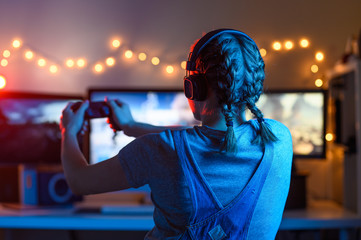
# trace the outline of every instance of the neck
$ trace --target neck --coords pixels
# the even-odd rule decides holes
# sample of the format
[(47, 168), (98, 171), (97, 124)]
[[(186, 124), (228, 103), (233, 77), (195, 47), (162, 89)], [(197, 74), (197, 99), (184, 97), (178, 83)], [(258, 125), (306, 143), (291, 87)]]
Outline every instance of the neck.
[[(221, 130), (223, 131), (227, 130), (226, 121), (224, 116), (221, 111), (220, 109), (219, 111), (212, 113), (214, 114), (207, 115), (203, 115), (201, 118), (202, 124), (203, 126), (207, 126), (213, 128), (217, 130)], [(236, 117), (236, 115), (233, 120), (233, 127), (237, 127), (243, 123), (246, 122), (245, 114), (244, 110), (241, 115), (241, 116)]]

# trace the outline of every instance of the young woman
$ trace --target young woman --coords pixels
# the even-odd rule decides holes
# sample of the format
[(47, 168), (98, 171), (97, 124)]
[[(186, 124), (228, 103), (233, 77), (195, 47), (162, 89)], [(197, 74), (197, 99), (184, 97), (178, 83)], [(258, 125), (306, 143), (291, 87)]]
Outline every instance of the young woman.
[[(203, 125), (185, 129), (168, 129), (137, 122), (133, 120), (129, 106), (116, 100), (107, 101), (113, 114), (110, 118), (114, 128), (122, 129), (125, 134), (138, 137), (112, 158), (95, 165), (88, 165), (78, 146), (76, 134), (84, 129), (84, 113), (88, 106), (88, 102), (84, 102), (78, 111), (73, 112), (70, 105), (64, 110), (61, 122), (62, 138), (62, 158), (65, 174), (72, 191), (77, 194), (90, 194), (139, 187), (149, 183), (153, 203), (155, 207), (154, 216), (155, 227), (147, 234), (146, 239), (274, 239), (281, 221), (289, 187), (292, 156), (292, 142), (289, 130), (282, 124), (274, 120), (264, 118), (262, 113), (255, 104), (262, 93), (264, 77), (264, 62), (254, 41), (244, 33), (229, 29), (220, 29), (208, 33), (197, 42), (190, 54), (187, 66), (187, 75), (184, 80), (185, 93), (195, 118), (201, 121)], [(246, 107), (254, 114), (255, 119), (247, 121), (244, 116)]]

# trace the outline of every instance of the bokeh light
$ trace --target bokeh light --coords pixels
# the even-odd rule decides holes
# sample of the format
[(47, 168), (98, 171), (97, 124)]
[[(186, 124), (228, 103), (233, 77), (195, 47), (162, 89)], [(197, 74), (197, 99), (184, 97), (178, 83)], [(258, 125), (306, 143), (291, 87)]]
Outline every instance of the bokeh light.
[(181, 68), (185, 70), (186, 69), (187, 61), (182, 61), (181, 64)]
[(160, 61), (161, 60), (157, 57), (153, 57), (151, 60), (152, 64), (155, 65), (159, 65)]
[(16, 39), (12, 42), (12, 46), (15, 48), (20, 48), (22, 44), (21, 40), (17, 39)]
[(322, 87), (323, 85), (323, 80), (321, 79), (316, 79), (315, 82), (315, 86), (318, 87)]
[(6, 67), (8, 64), (8, 60), (4, 59), (3, 58), (0, 62), (0, 64), (2, 67)]
[(113, 48), (119, 48), (121, 44), (121, 41), (118, 39), (113, 39), (111, 44)]
[(52, 65), (49, 67), (49, 71), (53, 74), (57, 73), (59, 69), (58, 68), (56, 65)]
[(37, 63), (38, 63), (38, 66), (43, 67), (46, 65), (46, 60), (42, 58), (40, 59), (39, 59)]
[(12, 53), (8, 50), (4, 50), (3, 53), (3, 57), (5, 58), (9, 58), (11, 54)]
[(315, 64), (311, 66), (311, 72), (316, 73), (318, 72), (319, 68), (316, 64)]
[(273, 49), (277, 51), (281, 50), (282, 46), (280, 42), (277, 41), (272, 44)]
[(267, 53), (266, 49), (262, 48), (259, 50), (262, 57), (264, 57), (268, 54)]
[(287, 50), (291, 50), (292, 49), (294, 45), (292, 41), (286, 41), (284, 45)]
[(72, 59), (67, 59), (65, 63), (65, 65), (69, 68), (73, 68), (75, 65), (75, 61)]
[(106, 62), (106, 65), (110, 67), (111, 67), (115, 65), (115, 59), (112, 57), (108, 57), (105, 62)]
[(174, 71), (174, 67), (170, 65), (169, 64), (166, 68), (166, 72), (169, 74), (172, 74)]
[(25, 59), (30, 60), (34, 58), (34, 53), (32, 51), (28, 50), (29, 51), (26, 51), (24, 55)]
[(99, 73), (103, 72), (104, 68), (102, 64), (99, 63), (94, 66), (94, 71), (97, 73)]
[(77, 67), (82, 68), (84, 68), (86, 65), (87, 64), (86, 59), (82, 58), (78, 59), (76, 63)]
[(138, 58), (140, 61), (145, 61), (147, 57), (148, 56), (144, 53), (139, 53)]
[(302, 48), (306, 48), (309, 47), (310, 43), (308, 39), (304, 38), (300, 40), (300, 45)]
[(125, 50), (124, 56), (128, 59), (132, 58), (133, 56), (133, 52), (131, 50), (127, 50), (126, 52)]
[(0, 89), (3, 89), (6, 85), (6, 80), (4, 76), (0, 75)]
[(323, 61), (324, 59), (324, 54), (320, 51), (318, 51), (315, 55), (315, 59), (318, 61)]
[(327, 133), (325, 136), (326, 141), (330, 141), (329, 142), (334, 140), (334, 135), (331, 133)]

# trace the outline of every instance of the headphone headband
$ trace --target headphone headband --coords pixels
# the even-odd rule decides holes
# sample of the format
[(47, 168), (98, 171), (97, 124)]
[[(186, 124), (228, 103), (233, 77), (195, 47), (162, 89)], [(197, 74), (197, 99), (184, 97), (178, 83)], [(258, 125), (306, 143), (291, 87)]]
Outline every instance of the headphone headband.
[(218, 29), (210, 32), (209, 32), (205, 35), (198, 41), (194, 47), (192, 52), (190, 52), (186, 67), (187, 72), (188, 71), (195, 71), (196, 69), (196, 60), (198, 57), (201, 51), (208, 43), (221, 34), (226, 33), (228, 33), (242, 36), (247, 38), (253, 42), (254, 42), (248, 35), (240, 31), (232, 29)]

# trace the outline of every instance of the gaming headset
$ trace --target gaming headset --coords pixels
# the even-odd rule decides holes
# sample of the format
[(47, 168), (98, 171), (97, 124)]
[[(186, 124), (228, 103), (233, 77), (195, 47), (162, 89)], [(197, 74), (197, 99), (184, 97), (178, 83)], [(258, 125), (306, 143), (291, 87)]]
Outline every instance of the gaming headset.
[(249, 36), (242, 32), (236, 30), (230, 29), (219, 29), (210, 32), (205, 35), (198, 41), (194, 47), (192, 52), (190, 52), (186, 66), (186, 75), (184, 78), (184, 91), (185, 95), (188, 99), (193, 100), (202, 101), (206, 99), (207, 95), (207, 89), (206, 80), (204, 74), (196, 74), (190, 75), (190, 71), (196, 71), (196, 61), (200, 53), (205, 46), (215, 38), (220, 35), (224, 33), (228, 33), (245, 37), (254, 42)]

